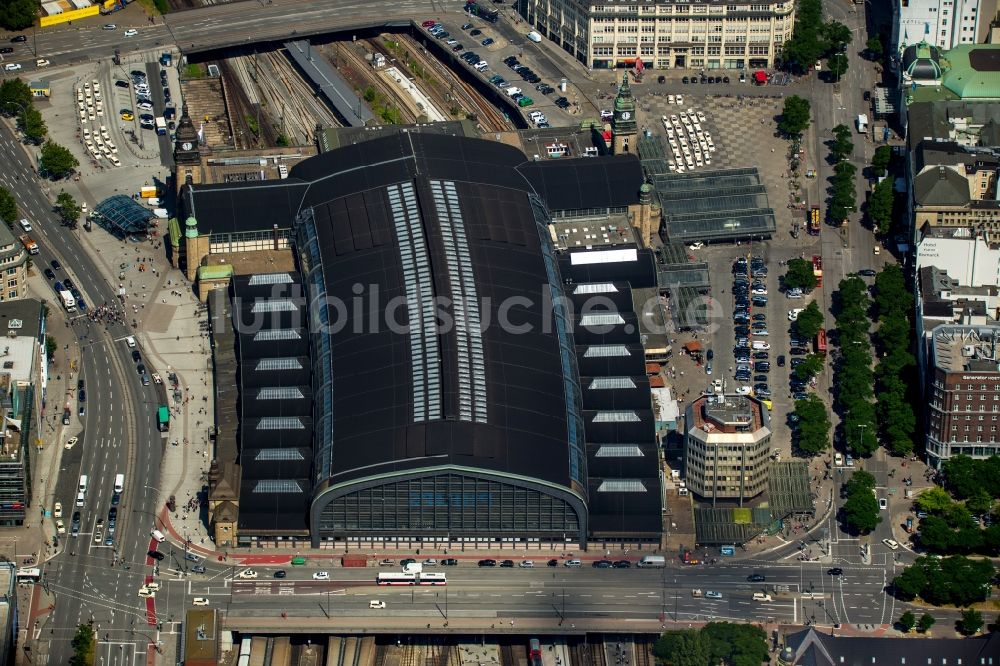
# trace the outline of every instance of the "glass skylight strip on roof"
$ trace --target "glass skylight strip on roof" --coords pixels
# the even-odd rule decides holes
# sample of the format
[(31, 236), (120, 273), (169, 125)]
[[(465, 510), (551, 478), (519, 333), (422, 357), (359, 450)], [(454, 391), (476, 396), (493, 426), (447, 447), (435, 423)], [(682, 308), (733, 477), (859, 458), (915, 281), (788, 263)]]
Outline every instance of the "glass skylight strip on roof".
[(414, 422), (440, 418), (440, 358), (436, 331), (433, 295), (433, 282), (419, 209), (412, 184), (404, 183), (387, 188), (399, 247), (407, 302), (412, 373), (413, 409)]
[(466, 236), (456, 187), (453, 182), (432, 181), (431, 186), (444, 246), (453, 303), (459, 383), (459, 419), (486, 423), (488, 419), (487, 404), (485, 397), (486, 379), (479, 304), (468, 241)]
[(267, 448), (269, 449), (260, 449), (255, 456), (255, 461), (300, 461), (305, 459), (302, 453), (297, 449)]
[(637, 422), (641, 420), (637, 413), (633, 411), (600, 411), (593, 417), (593, 422), (597, 423), (606, 422)]
[(429, 265), (429, 253), (424, 237), (423, 226), (417, 201), (412, 183), (403, 183), (401, 187), (409, 228), (412, 235), (417, 268), (422, 326), (421, 342), (426, 358), (427, 394), (427, 419), (437, 419), (441, 417), (440, 403), (441, 365), (436, 326), (436, 316), (434, 305), (433, 277)]
[(641, 480), (635, 480), (622, 479), (618, 480), (604, 480), (598, 488), (598, 492), (626, 492), (635, 493), (639, 492), (643, 493), (647, 491), (646, 487)]
[(628, 349), (625, 345), (612, 344), (610, 345), (593, 345), (588, 347), (584, 353), (585, 358), (621, 356), (629, 356), (631, 355)]
[(461, 272), (464, 304), (468, 319), (467, 326), (468, 337), (470, 344), (473, 376), (475, 421), (482, 423), (488, 422), (487, 401), (480, 395), (486, 392), (485, 357), (483, 348), (480, 309), (470, 251), (456, 187), (453, 181), (445, 181), (444, 186), (447, 193)]
[(263, 387), (258, 390), (256, 398), (260, 400), (303, 399), (304, 395), (298, 387)]
[(407, 219), (402, 204), (402, 198), (399, 186), (392, 186), (387, 189), (392, 212), (402, 267), (404, 287), (407, 301), (411, 371), (411, 391), (413, 398), (413, 419), (418, 422), (426, 420), (426, 372), (425, 359), (421, 342), (422, 334), (422, 310), (418, 307), (419, 299), (419, 290), (416, 277), (414, 250)]
[(301, 339), (301, 335), (297, 329), (268, 329), (259, 331), (255, 333), (253, 339), (255, 342), (262, 341), (294, 340)]
[(248, 286), (254, 286), (280, 284), (289, 284), (293, 282), (291, 275), (287, 273), (270, 273), (268, 274), (255, 274), (251, 276), (248, 282)]
[(305, 426), (299, 417), (263, 417), (257, 422), (256, 430), (300, 430), (305, 429)]
[(587, 284), (579, 284), (574, 287), (573, 294), (587, 294), (610, 293), (616, 293), (618, 290), (613, 283), (589, 283)]
[(593, 390), (614, 389), (621, 389), (636, 388), (634, 381), (629, 377), (597, 377), (592, 379), (591, 383), (589, 384), (588, 388)]
[(256, 493), (283, 493), (294, 494), (303, 492), (302, 488), (298, 481), (285, 479), (263, 479), (257, 481), (252, 492)]
[(290, 357), (288, 358), (262, 358), (258, 360), (255, 370), (260, 371), (289, 370), (302, 369), (302, 364), (298, 358)]
[(254, 300), (252, 307), (252, 313), (276, 312), (283, 311), (293, 311), (297, 310), (297, 306), (293, 300), (289, 299), (268, 299), (266, 300)]
[(595, 455), (596, 458), (619, 457), (643, 457), (643, 453), (638, 445), (618, 445), (606, 444), (599, 447)]
[(581, 317), (580, 326), (603, 326), (625, 324), (624, 320), (619, 313), (608, 313), (592, 314), (585, 314)]

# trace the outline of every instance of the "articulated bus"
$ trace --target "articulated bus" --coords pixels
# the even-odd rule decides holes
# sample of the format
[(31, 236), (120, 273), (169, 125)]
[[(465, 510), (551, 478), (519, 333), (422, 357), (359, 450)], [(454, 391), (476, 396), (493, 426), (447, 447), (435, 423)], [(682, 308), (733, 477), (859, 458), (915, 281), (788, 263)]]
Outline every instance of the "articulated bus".
[(378, 585), (419, 585), (424, 586), (443, 585), (447, 584), (446, 574), (442, 573), (379, 573), (376, 581)]

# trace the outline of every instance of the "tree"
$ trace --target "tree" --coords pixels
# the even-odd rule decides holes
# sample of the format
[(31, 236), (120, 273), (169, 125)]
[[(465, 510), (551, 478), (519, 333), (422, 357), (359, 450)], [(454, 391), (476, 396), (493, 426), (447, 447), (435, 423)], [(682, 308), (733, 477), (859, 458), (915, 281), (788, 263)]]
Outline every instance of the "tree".
[(838, 53), (829, 57), (827, 64), (829, 71), (838, 79), (845, 74), (849, 67), (849, 62), (847, 56), (842, 53)]
[(7, 30), (16, 31), (31, 27), (35, 20), (38, 12), (38, 3), (34, 0), (7, 0), (3, 3), (0, 3), (0, 25)]
[(812, 301), (798, 314), (794, 324), (796, 331), (801, 338), (808, 339), (812, 339), (824, 325), (824, 319), (823, 314), (816, 301)]
[(855, 472), (845, 485), (847, 499), (843, 507), (845, 522), (857, 532), (864, 534), (872, 531), (881, 521), (877, 499), (872, 491), (875, 486), (874, 476), (862, 470)]
[(823, 369), (825, 358), (819, 354), (809, 354), (803, 360), (793, 371), (794, 376), (799, 380), (807, 381), (818, 374)]
[(987, 598), (995, 571), (992, 563), (987, 559), (973, 560), (957, 555), (943, 558), (920, 557), (892, 581), (898, 594), (903, 598), (909, 600), (918, 596), (930, 604), (939, 605), (951, 604), (957, 606), (968, 606)]
[(0, 111), (6, 115), (11, 116), (19, 114), (32, 105), (32, 95), (28, 85), (18, 78), (11, 78), (3, 81), (0, 85)]
[(961, 633), (968, 635), (972, 635), (978, 633), (982, 628), (984, 624), (982, 614), (978, 611), (974, 609), (965, 609), (962, 613), (959, 623)]
[(76, 228), (81, 211), (80, 207), (72, 196), (63, 190), (57, 197), (55, 206), (64, 224), (72, 228)]
[(823, 25), (822, 32), (829, 45), (829, 51), (835, 54), (841, 54), (851, 42), (853, 37), (853, 33), (851, 29), (843, 23), (836, 21), (831, 21)]
[(709, 622), (700, 632), (708, 646), (710, 664), (727, 664), (731, 666), (760, 666), (764, 662), (769, 661), (767, 638), (765, 631), (755, 625), (724, 622)]
[(12, 226), (14, 222), (18, 219), (19, 214), (16, 200), (7, 188), (0, 187), (0, 220), (3, 220), (8, 226)]
[(977, 489), (984, 487), (980, 479), (979, 466), (977, 461), (966, 455), (958, 455), (950, 458), (944, 462), (943, 467), (945, 485), (957, 499), (965, 499), (973, 495)]
[(46, 335), (46, 350), (48, 358), (52, 358), (56, 351), (58, 346), (56, 339), (50, 335)]
[(882, 145), (877, 148), (873, 155), (871, 166), (874, 175), (880, 177), (886, 174), (892, 157), (892, 148), (887, 145)]
[(68, 149), (50, 140), (45, 143), (42, 148), (41, 153), (40, 171), (55, 179), (59, 179), (70, 175), (79, 164), (77, 160)]
[(993, 505), (993, 499), (986, 490), (980, 488), (975, 490), (971, 496), (966, 501), (966, 507), (971, 513), (981, 515), (989, 513)]
[(911, 611), (908, 610), (901, 615), (898, 623), (905, 633), (909, 633), (916, 626), (917, 620), (915, 616)]
[(934, 625), (936, 621), (934, 617), (927, 613), (924, 613), (920, 618), (918, 624), (918, 631), (922, 633), (926, 633)]
[(886, 235), (891, 231), (893, 206), (894, 200), (893, 181), (889, 178), (885, 178), (877, 184), (870, 198), (868, 211), (877, 234)]
[(809, 260), (803, 259), (792, 259), (787, 262), (787, 269), (784, 279), (784, 285), (786, 289), (796, 288), (808, 291), (814, 289), (817, 283), (812, 264)]
[(70, 643), (75, 653), (70, 657), (69, 666), (91, 666), (94, 662), (93, 656), (94, 646), (94, 629), (88, 624), (80, 624)]
[(850, 128), (845, 125), (841, 124), (833, 128), (834, 138), (830, 148), (831, 156), (838, 162), (843, 160), (850, 156), (853, 151), (854, 146), (851, 140), (852, 134)]
[(44, 139), (47, 133), (47, 127), (42, 117), (41, 113), (32, 107), (28, 107), (21, 115), (19, 120), (22, 130), (29, 141), (36, 145), (40, 144)]
[(949, 509), (953, 504), (952, 500), (945, 490), (938, 486), (934, 486), (924, 491), (917, 496), (915, 503), (918, 509), (930, 513), (941, 513)]
[(706, 666), (709, 662), (709, 651), (707, 642), (699, 631), (693, 630), (683, 630), (679, 631), (668, 631), (661, 635), (654, 644), (653, 649), (654, 655), (665, 663), (674, 666)]
[(882, 57), (884, 51), (881, 39), (877, 36), (869, 38), (866, 44), (866, 50), (870, 58), (877, 60)]
[(809, 127), (810, 121), (810, 105), (809, 101), (795, 95), (786, 98), (778, 126), (779, 130), (784, 134), (791, 137), (799, 137)]
[(795, 413), (798, 418), (797, 433), (798, 448), (803, 452), (809, 455), (815, 455), (826, 451), (830, 445), (830, 433), (831, 425), (826, 406), (815, 393), (808, 393), (805, 399), (795, 401)]

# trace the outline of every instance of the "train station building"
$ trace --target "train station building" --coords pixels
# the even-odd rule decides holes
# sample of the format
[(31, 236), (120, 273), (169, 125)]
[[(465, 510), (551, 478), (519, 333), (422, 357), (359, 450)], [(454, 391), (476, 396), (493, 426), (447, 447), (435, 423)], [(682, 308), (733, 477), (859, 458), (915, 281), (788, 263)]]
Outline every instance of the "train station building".
[[(279, 179), (183, 185), (181, 192), (186, 268), (208, 300), (216, 351), (217, 411), (216, 458), (210, 478), (209, 508), (216, 537), (236, 546), (271, 543), (337, 548), (502, 548), (659, 546), (662, 532), (661, 462), (632, 289), (656, 287), (653, 254), (638, 241), (653, 212), (635, 157), (601, 157), (537, 163), (509, 145), (455, 135), (400, 131), (303, 159)], [(574, 223), (598, 231), (589, 245), (568, 248), (556, 228), (570, 229)]]

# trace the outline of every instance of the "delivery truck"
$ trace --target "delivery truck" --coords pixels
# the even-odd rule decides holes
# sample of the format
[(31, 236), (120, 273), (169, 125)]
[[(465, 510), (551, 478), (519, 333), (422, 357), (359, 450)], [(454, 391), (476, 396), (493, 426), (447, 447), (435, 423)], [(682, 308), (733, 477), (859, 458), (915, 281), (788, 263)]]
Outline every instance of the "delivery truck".
[(157, 135), (167, 135), (167, 127), (165, 119), (161, 116), (155, 118), (155, 126)]
[(863, 134), (867, 134), (868, 130), (868, 118), (866, 114), (859, 114), (856, 120), (856, 124), (858, 133)]
[(649, 555), (642, 558), (637, 565), (640, 568), (664, 568), (666, 565), (665, 557), (661, 555)]
[(29, 236), (25, 234), (19, 237), (20, 240), (29, 254), (34, 255), (39, 253), (39, 248), (37, 243)]
[(72, 313), (76, 311), (76, 304), (75, 299), (69, 291), (64, 289), (58, 292), (63, 305), (65, 309), (68, 313)]

